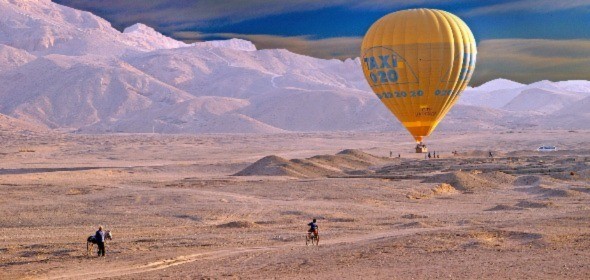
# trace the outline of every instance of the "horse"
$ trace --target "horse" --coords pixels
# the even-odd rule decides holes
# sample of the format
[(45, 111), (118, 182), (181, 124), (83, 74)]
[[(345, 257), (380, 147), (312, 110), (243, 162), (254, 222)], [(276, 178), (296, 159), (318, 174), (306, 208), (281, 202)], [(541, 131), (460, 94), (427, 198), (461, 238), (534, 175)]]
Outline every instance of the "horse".
[[(87, 254), (89, 257), (93, 248), (94, 244), (97, 244), (97, 239), (96, 241), (95, 235), (92, 235), (87, 238)], [(113, 240), (112, 239), (112, 234), (110, 230), (107, 230), (105, 233), (105, 239)]]
[(316, 228), (316, 230), (312, 232), (307, 232), (306, 239), (306, 245), (309, 245), (311, 242), (311, 245), (314, 245), (314, 242), (317, 247), (319, 244), (319, 228)]

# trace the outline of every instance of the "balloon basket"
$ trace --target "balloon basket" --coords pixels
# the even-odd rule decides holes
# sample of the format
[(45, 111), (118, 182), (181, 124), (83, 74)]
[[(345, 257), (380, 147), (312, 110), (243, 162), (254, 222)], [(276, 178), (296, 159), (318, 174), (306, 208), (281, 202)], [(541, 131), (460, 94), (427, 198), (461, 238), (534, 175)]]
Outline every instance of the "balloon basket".
[(418, 153), (427, 153), (428, 151), (428, 149), (425, 144), (421, 143), (419, 143), (418, 145), (417, 143), (416, 150), (415, 148), (417, 154)]

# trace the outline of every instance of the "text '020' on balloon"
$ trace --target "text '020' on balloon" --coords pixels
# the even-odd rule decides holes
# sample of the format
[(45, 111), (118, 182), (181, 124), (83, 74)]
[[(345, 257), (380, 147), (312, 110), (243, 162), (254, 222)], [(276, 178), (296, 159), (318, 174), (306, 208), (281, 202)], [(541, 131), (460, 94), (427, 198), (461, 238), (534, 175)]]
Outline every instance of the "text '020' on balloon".
[(428, 9), (412, 9), (395, 12), (385, 16), (373, 24), (364, 37), (361, 49), (362, 68), (367, 81), (379, 99), (414, 137), (416, 141), (420, 142), (431, 133), (459, 98), (460, 92), (465, 89), (474, 71), (477, 51), (474, 37), (467, 25), (460, 19), (454, 15), (444, 11)]
[[(372, 86), (376, 86), (390, 83), (401, 84), (412, 82), (416, 82), (419, 80), (414, 72), (403, 58), (392, 49), (392, 47), (385, 47), (379, 46), (368, 49), (362, 56), (363, 66), (369, 74), (370, 81)], [(404, 71), (401, 76), (399, 75), (400, 71)]]

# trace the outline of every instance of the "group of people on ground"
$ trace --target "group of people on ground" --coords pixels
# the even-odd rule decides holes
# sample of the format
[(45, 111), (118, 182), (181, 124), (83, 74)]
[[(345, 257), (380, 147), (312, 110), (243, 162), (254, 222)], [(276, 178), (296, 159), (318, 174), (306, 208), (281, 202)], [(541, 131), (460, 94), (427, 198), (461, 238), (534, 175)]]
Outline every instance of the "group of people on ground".
[(429, 151), (427, 155), (425, 155), (425, 158), (431, 159), (432, 158), (440, 158), (440, 154), (437, 155), (436, 151), (434, 151), (432, 155)]
[[(390, 150), (389, 155), (390, 158), (393, 157), (393, 152), (391, 151)], [(397, 157), (400, 158), (401, 158), (401, 154), (398, 154)]]

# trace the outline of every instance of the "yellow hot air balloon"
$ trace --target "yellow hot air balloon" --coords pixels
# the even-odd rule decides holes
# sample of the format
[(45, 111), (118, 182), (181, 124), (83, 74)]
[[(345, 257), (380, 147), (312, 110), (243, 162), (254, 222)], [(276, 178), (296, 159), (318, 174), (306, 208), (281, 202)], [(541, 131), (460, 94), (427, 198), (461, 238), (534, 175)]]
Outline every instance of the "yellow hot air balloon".
[(397, 118), (419, 143), (430, 134), (458, 99), (459, 95), (466, 87), (472, 75), (476, 59), (476, 45), (474, 37), (468, 26), (458, 17), (445, 11), (429, 9), (411, 9), (388, 14), (373, 24), (364, 37), (361, 49), (361, 60), (364, 74), (370, 86), (383, 103)]

